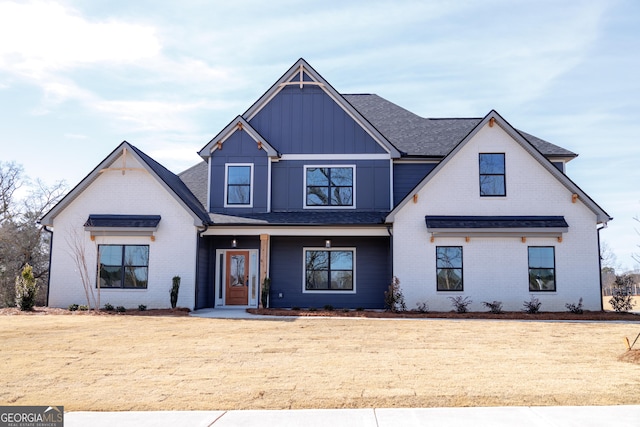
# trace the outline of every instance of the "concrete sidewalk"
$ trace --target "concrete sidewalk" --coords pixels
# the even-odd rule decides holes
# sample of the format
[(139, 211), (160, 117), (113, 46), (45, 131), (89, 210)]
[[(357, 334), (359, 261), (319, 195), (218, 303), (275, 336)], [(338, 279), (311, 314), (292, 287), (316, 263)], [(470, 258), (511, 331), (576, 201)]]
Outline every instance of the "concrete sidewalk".
[(482, 427), (486, 426), (553, 427), (595, 427), (612, 425), (623, 427), (640, 425), (640, 405), (633, 406), (525, 407), (434, 408), (412, 409), (354, 409), (288, 410), (204, 411), (130, 412), (73, 412), (65, 413), (65, 426), (122, 427), (170, 426), (175, 427), (244, 427), (248, 426), (273, 427), (322, 427), (327, 426), (370, 427), (467, 426)]

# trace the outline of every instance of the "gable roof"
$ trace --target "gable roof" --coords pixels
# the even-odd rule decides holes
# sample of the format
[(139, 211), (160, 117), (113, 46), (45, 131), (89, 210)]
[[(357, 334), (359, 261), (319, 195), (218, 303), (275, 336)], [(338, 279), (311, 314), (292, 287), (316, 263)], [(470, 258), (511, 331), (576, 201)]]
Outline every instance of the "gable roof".
[(242, 116), (238, 116), (233, 120), (220, 132), (205, 145), (198, 153), (202, 157), (206, 159), (214, 151), (221, 148), (224, 143), (231, 135), (237, 131), (246, 131), (249, 136), (258, 144), (259, 149), (263, 149), (269, 157), (275, 157), (281, 154), (267, 142), (265, 138), (260, 135), (258, 131), (253, 128)]
[(606, 224), (612, 218), (568, 177), (552, 164), (550, 160), (518, 131), (514, 128), (493, 109), (488, 114), (475, 125), (467, 135), (462, 138), (434, 169), (430, 171), (422, 181), (408, 193), (402, 201), (391, 211), (386, 220), (388, 222), (393, 222), (396, 213), (404, 207), (414, 195), (418, 193), (450, 160), (454, 156), (479, 132), (479, 130), (492, 120), (498, 125), (515, 141), (523, 148), (563, 185), (580, 199), (597, 217), (597, 222)]
[(312, 85), (320, 87), (323, 91), (370, 135), (383, 149), (389, 153), (392, 158), (396, 158), (400, 157), (400, 151), (382, 134), (353, 106), (339, 93), (318, 73), (301, 57), (297, 62), (278, 79), (242, 116), (245, 120), (249, 121), (258, 114), (263, 107), (285, 87), (289, 85)]
[(194, 219), (194, 225), (200, 225), (209, 224), (209, 216), (203, 206), (180, 178), (140, 150), (124, 140), (117, 148), (113, 151), (59, 202), (46, 214), (38, 221), (43, 225), (53, 226), (53, 220), (62, 211), (98, 178), (103, 170), (108, 168), (126, 152), (130, 153), (144, 168), (151, 175), (189, 212)]
[[(375, 94), (344, 94), (344, 98), (350, 103), (392, 143), (400, 150), (408, 156), (444, 157), (475, 127), (479, 124), (482, 118), (423, 118)], [(517, 131), (524, 137), (537, 149), (547, 157), (555, 157), (574, 158), (577, 154), (526, 133)]]

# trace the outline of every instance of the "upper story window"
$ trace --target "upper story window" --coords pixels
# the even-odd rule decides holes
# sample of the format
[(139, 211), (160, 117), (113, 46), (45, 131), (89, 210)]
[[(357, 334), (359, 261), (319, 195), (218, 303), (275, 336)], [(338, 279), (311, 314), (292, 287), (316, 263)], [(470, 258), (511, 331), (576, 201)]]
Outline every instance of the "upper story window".
[(101, 288), (132, 288), (136, 289), (147, 288), (148, 281), (149, 249), (149, 245), (99, 245), (98, 249), (99, 265), (99, 279)]
[(354, 200), (355, 166), (332, 166), (328, 167), (316, 166), (305, 166), (305, 207), (355, 207)]
[(479, 153), (479, 172), (480, 194), (482, 196), (506, 196), (505, 163), (505, 153)]
[(225, 207), (252, 207), (253, 168), (253, 164), (226, 164), (225, 185)]

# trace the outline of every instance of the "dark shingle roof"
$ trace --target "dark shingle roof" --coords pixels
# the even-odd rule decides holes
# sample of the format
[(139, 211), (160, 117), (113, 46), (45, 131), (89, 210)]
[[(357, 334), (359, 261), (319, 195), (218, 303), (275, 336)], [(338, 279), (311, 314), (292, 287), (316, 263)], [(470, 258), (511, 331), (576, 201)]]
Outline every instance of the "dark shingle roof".
[(214, 224), (235, 225), (248, 225), (252, 224), (261, 225), (334, 225), (338, 226), (343, 225), (382, 225), (388, 212), (327, 211), (316, 211), (312, 212), (278, 212), (251, 214), (211, 214), (211, 218)]
[[(421, 117), (375, 94), (342, 95), (355, 108), (399, 150), (411, 156), (444, 157), (483, 119), (479, 118), (449, 118), (437, 119)], [(523, 132), (520, 132), (533, 146), (546, 156), (559, 156), (576, 157), (575, 153)]]
[(178, 174), (178, 176), (195, 196), (203, 206), (206, 206), (207, 200), (207, 186), (208, 166), (206, 162), (203, 161)]
[(495, 229), (516, 228), (520, 229), (525, 228), (566, 228), (569, 226), (563, 216), (425, 216), (427, 229)]
[(86, 227), (110, 227), (153, 228), (157, 227), (161, 219), (161, 215), (122, 215), (100, 214), (91, 214), (84, 225)]

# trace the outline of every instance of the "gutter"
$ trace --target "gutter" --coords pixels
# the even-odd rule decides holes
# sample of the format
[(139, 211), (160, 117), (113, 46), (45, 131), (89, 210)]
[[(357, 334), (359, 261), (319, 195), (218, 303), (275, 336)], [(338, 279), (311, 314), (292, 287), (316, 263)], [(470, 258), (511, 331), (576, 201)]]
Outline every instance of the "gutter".
[(601, 311), (604, 311), (604, 297), (603, 292), (602, 269), (602, 259), (600, 243), (600, 231), (608, 226), (604, 222), (601, 226), (597, 227), (597, 237), (598, 255), (599, 277), (600, 289)]
[(208, 224), (204, 223), (204, 229), (197, 231), (196, 252), (196, 256), (195, 263), (196, 261), (195, 272), (195, 279), (194, 302), (194, 310), (196, 309), (198, 300), (199, 292), (199, 280), (200, 264), (199, 260), (200, 242), (202, 238), (202, 234), (208, 230), (209, 226)]
[(394, 275), (394, 270), (393, 249), (393, 240), (392, 225), (387, 225), (386, 228), (390, 238), (390, 267), (391, 277), (389, 281), (390, 284), (393, 279)]

